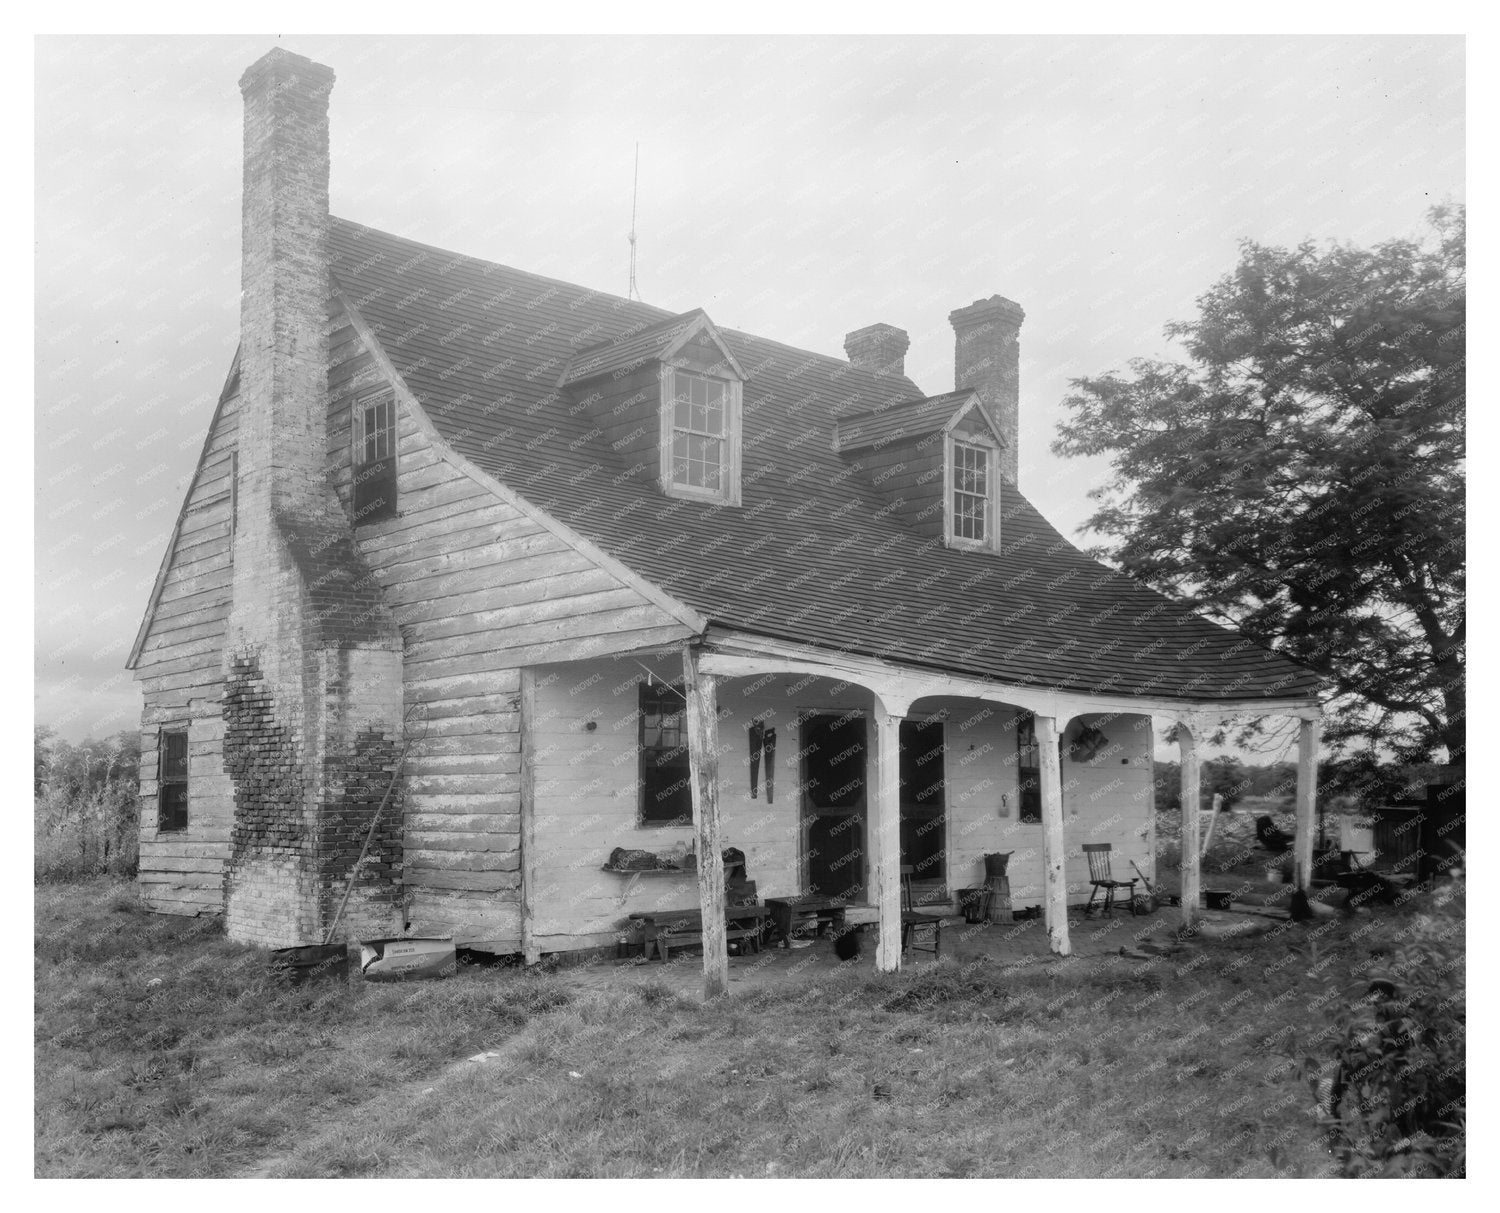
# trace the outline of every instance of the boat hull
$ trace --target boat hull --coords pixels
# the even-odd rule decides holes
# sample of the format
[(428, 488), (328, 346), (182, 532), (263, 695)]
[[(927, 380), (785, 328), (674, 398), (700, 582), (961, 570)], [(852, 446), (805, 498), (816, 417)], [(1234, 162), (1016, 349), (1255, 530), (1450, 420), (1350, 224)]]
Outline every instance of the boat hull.
[(455, 943), (451, 938), (429, 938), (395, 937), (360, 942), (361, 972), (365, 980), (382, 981), (424, 980), (451, 976), (456, 969)]

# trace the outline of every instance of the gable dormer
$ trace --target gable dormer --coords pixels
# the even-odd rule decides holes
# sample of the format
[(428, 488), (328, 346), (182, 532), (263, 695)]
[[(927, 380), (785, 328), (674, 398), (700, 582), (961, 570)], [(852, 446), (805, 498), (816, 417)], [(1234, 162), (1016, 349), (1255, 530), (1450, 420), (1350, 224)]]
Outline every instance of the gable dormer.
[(667, 496), (730, 505), (740, 505), (744, 372), (708, 316), (700, 309), (577, 350), (558, 381), (559, 388), (572, 393), (580, 406), (587, 409), (604, 442), (631, 465), (644, 468)]
[(920, 533), (942, 539), (948, 546), (993, 551), (999, 547), (1001, 463), (1007, 443), (975, 390), (969, 389), (845, 416), (835, 427), (835, 449), (846, 459), (857, 461), (895, 516)]

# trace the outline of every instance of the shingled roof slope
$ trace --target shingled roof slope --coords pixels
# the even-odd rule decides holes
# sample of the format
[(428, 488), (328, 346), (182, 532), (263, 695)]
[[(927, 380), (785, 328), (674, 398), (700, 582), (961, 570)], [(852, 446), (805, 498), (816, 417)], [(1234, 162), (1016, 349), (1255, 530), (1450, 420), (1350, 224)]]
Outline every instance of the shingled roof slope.
[(556, 379), (579, 347), (674, 318), (662, 309), (419, 244), (337, 218), (331, 225), (334, 275), (438, 428), (463, 455), (666, 591), (717, 623), (751, 632), (1004, 682), (1085, 692), (1211, 701), (1307, 696), (1318, 684), (1315, 675), (1083, 555), (1008, 486), (998, 554), (950, 549), (903, 526), (856, 465), (833, 452), (833, 433), (839, 418), (923, 396), (905, 376), (876, 376), (836, 359), (727, 329), (719, 333), (746, 373), (741, 507), (666, 498), (646, 474), (626, 466), (602, 441)]
[(841, 419), (836, 426), (836, 448), (842, 452), (872, 448), (942, 430), (965, 402), (975, 397), (972, 388), (909, 401), (882, 409), (850, 415)]
[(646, 363), (658, 360), (665, 349), (705, 314), (700, 308), (654, 323), (641, 329), (598, 341), (575, 351), (559, 381), (561, 386), (567, 386), (605, 375), (633, 370)]

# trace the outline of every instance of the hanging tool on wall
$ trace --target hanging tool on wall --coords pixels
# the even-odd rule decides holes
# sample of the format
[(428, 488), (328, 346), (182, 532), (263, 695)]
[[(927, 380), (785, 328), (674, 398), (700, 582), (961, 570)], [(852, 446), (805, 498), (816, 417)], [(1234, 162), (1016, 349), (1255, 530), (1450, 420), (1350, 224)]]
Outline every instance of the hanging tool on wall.
[(759, 772), (764, 742), (764, 725), (758, 720), (750, 723), (748, 727), (749, 739), (749, 758), (750, 762), (749, 783), (751, 800), (757, 798)]
[(776, 735), (775, 729), (767, 726), (759, 719), (748, 725), (750, 760), (750, 799), (757, 799), (759, 773), (762, 755), (765, 761), (765, 786), (767, 803), (774, 803), (774, 782)]

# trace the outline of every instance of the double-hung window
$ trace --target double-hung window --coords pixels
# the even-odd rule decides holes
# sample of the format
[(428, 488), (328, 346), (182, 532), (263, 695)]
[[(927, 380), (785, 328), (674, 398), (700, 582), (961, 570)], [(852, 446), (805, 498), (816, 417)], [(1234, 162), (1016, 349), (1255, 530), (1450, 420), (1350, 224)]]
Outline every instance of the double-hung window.
[(1016, 718), (1017, 768), (1019, 800), (1019, 811), (1018, 820), (1023, 823), (1040, 823), (1041, 817), (1040, 759), (1035, 727), (1035, 718), (1031, 712), (1020, 712)]
[(994, 479), (992, 467), (993, 453), (990, 448), (954, 440), (951, 444), (949, 474), (950, 494), (949, 538), (959, 543), (980, 546), (992, 546), (993, 491)]
[(682, 689), (662, 684), (641, 684), (639, 695), (640, 723), (640, 823), (644, 826), (688, 825), (692, 819), (691, 780), (684, 719), (685, 701)]
[(186, 729), (163, 729), (159, 738), (158, 781), (158, 832), (186, 830), (188, 823), (188, 733)]
[(723, 495), (726, 479), (730, 473), (730, 383), (683, 369), (672, 370), (670, 481), (672, 486), (690, 493), (718, 498)]
[(360, 525), (396, 516), (396, 488), (395, 409), (393, 397), (387, 392), (357, 400), (354, 407), (353, 492), (354, 523)]

